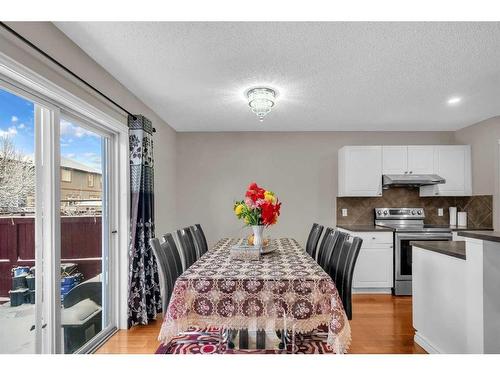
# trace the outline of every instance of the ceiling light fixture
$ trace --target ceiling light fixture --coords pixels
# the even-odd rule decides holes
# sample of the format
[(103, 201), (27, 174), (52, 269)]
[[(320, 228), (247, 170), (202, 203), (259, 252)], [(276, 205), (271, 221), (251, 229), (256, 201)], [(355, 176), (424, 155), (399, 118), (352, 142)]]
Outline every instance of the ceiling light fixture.
[(452, 97), (447, 100), (448, 105), (456, 105), (460, 103), (462, 99), (461, 97)]
[(261, 122), (262, 122), (264, 118), (271, 110), (274, 107), (276, 99), (276, 91), (270, 88), (262, 87), (259, 87), (250, 89), (246, 92), (248, 103), (251, 109), (258, 117)]

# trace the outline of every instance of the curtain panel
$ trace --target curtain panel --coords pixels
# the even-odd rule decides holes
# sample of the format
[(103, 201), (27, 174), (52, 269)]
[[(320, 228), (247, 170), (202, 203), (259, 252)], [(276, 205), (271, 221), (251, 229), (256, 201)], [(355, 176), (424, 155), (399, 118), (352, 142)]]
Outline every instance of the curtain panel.
[(154, 204), (154, 169), (153, 146), (153, 127), (151, 121), (141, 115), (136, 115), (134, 119), (131, 115), (128, 119), (129, 131), (131, 207), (130, 214), (129, 275), (128, 316), (128, 326), (147, 324), (151, 320), (156, 318), (157, 313), (161, 312), (161, 301), (158, 270), (155, 258), (148, 240), (155, 237)]

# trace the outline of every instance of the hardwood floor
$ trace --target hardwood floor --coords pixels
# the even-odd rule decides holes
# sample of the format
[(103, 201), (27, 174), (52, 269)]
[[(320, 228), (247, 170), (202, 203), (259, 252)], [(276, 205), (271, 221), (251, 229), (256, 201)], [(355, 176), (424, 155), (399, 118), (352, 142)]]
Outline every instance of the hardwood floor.
[[(350, 323), (352, 331), (352, 342), (349, 353), (356, 354), (399, 354), (426, 353), (423, 349), (413, 342), (414, 331), (412, 325), (412, 308), (411, 297), (397, 297), (389, 295), (365, 295), (353, 295), (353, 318)], [(138, 326), (128, 330), (122, 330), (118, 332), (96, 352), (101, 354), (110, 353), (154, 353), (159, 345), (157, 339), (161, 324), (161, 319), (147, 326)]]

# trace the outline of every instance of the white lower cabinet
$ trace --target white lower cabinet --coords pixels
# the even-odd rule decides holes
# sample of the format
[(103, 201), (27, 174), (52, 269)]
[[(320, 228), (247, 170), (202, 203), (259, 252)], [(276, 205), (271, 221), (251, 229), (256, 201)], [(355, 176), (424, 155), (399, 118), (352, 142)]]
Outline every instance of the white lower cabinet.
[(390, 293), (393, 286), (393, 232), (358, 232), (348, 231), (341, 228), (337, 229), (363, 239), (363, 243), (355, 266), (353, 280), (353, 293)]

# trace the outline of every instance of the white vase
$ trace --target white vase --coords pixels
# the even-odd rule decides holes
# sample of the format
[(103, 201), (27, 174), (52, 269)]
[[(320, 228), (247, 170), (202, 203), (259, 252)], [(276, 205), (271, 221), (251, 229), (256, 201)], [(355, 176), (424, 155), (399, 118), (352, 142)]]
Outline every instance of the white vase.
[(263, 242), (263, 231), (265, 227), (264, 225), (254, 225), (252, 226), (253, 234), (253, 244), (255, 247), (262, 248)]

